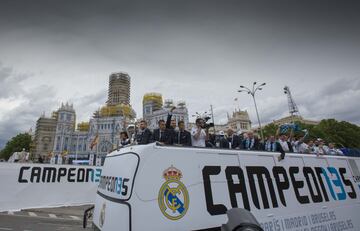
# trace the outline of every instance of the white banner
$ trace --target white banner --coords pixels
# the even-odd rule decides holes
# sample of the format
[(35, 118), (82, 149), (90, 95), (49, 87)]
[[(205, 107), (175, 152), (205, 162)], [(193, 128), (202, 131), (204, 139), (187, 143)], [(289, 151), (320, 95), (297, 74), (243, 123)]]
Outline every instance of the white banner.
[(41, 164), (21, 163), (0, 163), (0, 183), (1, 187), (0, 194), (0, 212), (3, 211), (17, 210), (29, 208), (39, 208), (77, 205), (86, 204), (90, 204), (94, 203), (97, 188), (101, 175), (102, 167), (88, 166), (60, 165)]

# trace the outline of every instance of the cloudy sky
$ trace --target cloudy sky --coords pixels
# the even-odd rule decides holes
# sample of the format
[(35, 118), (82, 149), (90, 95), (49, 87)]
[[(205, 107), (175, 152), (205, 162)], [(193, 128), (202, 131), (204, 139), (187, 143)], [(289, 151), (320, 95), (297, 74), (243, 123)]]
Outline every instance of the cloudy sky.
[(248, 95), (236, 93), (240, 85), (250, 85), (255, 81), (268, 83), (257, 96), (261, 120), (266, 123), (288, 114), (287, 100), (282, 90), (285, 84), (290, 87), (301, 114), (308, 119), (334, 118), (360, 124), (360, 4), (355, 1), (199, 1), (85, 1), (34, 1), (2, 0), (0, 10), (0, 140), (4, 141), (19, 132), (34, 128), (36, 119), (44, 112), (48, 115), (60, 105), (62, 101), (74, 103), (79, 121), (89, 119), (93, 111), (106, 101), (108, 77), (110, 73), (120, 71), (128, 72), (132, 78), (131, 101), (140, 118), (142, 113), (141, 104), (143, 94), (147, 92), (161, 92), (165, 98), (186, 101), (191, 114), (208, 110), (211, 103), (214, 107), (215, 120), (220, 123), (226, 122), (226, 113), (237, 107), (248, 110), (252, 120), (256, 122), (252, 100)]

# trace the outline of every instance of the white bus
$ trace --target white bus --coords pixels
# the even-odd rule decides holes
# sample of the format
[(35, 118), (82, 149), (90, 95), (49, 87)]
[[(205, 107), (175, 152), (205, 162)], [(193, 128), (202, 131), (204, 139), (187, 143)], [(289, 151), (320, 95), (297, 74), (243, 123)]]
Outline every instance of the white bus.
[(198, 230), (221, 230), (221, 225), (227, 222), (226, 210), (239, 207), (250, 211), (256, 218), (264, 231), (320, 231), (360, 230), (360, 159), (340, 156), (317, 156), (309, 154), (286, 154), (285, 159), (278, 162), (279, 153), (272, 153), (253, 151), (161, 146), (154, 144), (127, 147), (109, 154), (106, 158), (97, 194), (93, 219), (94, 230), (110, 231), (121, 230), (137, 231), (150, 230)]

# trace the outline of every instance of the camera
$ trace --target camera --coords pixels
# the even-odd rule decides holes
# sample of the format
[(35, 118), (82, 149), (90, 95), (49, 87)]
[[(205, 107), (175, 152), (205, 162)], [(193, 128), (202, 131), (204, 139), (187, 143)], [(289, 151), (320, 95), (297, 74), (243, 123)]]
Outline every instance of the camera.
[(208, 116), (205, 117), (201, 119), (205, 122), (203, 123), (202, 124), (201, 128), (206, 129), (210, 129), (208, 128), (214, 127), (214, 123), (208, 123), (208, 122), (210, 119), (210, 117)]

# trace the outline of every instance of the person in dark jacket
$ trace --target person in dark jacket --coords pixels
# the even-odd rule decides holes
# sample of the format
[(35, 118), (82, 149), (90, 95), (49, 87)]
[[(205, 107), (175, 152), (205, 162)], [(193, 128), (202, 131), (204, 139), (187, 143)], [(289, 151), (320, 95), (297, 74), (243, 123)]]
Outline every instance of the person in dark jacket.
[(265, 145), (264, 146), (264, 150), (270, 152), (276, 152), (277, 150), (277, 146), (275, 136), (270, 136), (266, 141)]
[(166, 129), (168, 134), (170, 138), (169, 140), (169, 144), (173, 144), (175, 141), (177, 132), (175, 131), (176, 127), (176, 120), (174, 119), (172, 119), (172, 113), (176, 108), (177, 107), (172, 107), (168, 114), (166, 122)]
[(186, 146), (190, 146), (192, 145), (191, 140), (191, 136), (190, 132), (186, 131), (185, 129), (185, 125), (184, 121), (179, 121), (178, 124), (179, 131), (176, 132), (174, 139), (174, 144), (177, 145)]
[(258, 139), (254, 136), (253, 132), (249, 132), (248, 131), (247, 136), (243, 141), (242, 144), (242, 148), (246, 150), (259, 150), (259, 146), (260, 144)]
[(215, 148), (216, 146), (216, 135), (214, 134), (209, 134), (209, 138), (206, 142), (206, 147), (211, 148)]
[(166, 128), (165, 121), (163, 120), (159, 120), (158, 123), (159, 128), (154, 130), (153, 135), (153, 141), (158, 142), (165, 144), (172, 144), (171, 130), (170, 132), (169, 129)]
[(152, 138), (152, 134), (150, 130), (147, 127), (147, 122), (145, 120), (141, 120), (143, 121), (140, 121), (139, 129), (136, 132), (135, 139), (137, 143), (137, 144), (144, 145), (142, 144), (147, 144), (151, 143)]
[(225, 139), (225, 135), (224, 131), (220, 131), (219, 134), (218, 139), (216, 143), (216, 146), (220, 148), (228, 149), (229, 147), (230, 146), (228, 141), (226, 137)]
[(238, 135), (234, 134), (234, 132), (231, 128), (227, 130), (227, 139), (229, 144), (229, 148), (232, 149), (240, 149), (242, 145), (242, 141), (240, 137)]

